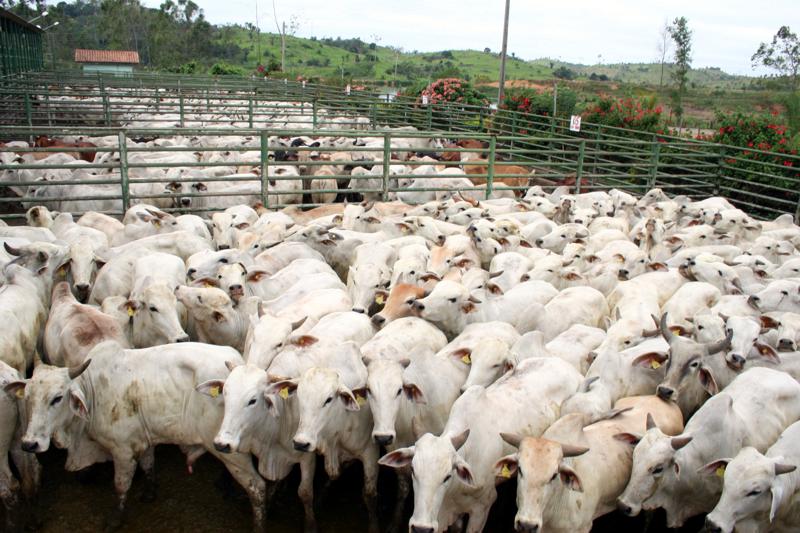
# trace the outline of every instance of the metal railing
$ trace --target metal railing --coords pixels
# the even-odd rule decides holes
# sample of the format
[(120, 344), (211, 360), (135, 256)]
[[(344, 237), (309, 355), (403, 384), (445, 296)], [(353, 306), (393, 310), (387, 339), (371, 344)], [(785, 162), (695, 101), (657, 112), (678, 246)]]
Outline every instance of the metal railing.
[[(494, 112), (485, 107), (447, 104), (424, 105), (412, 98), (392, 98), (369, 91), (353, 91), (347, 96), (343, 89), (281, 80), (201, 77), (139, 73), (129, 77), (46, 72), (4, 79), (0, 86), (0, 115), (4, 123), (27, 125), (29, 135), (43, 134), (64, 135), (74, 126), (96, 125), (111, 128), (92, 131), (115, 134), (119, 125), (128, 125), (127, 137), (162, 135), (202, 136), (209, 128), (236, 128), (234, 135), (260, 135), (263, 128), (272, 135), (381, 137), (385, 128), (411, 125), (423, 131), (414, 135), (451, 140), (474, 137), (496, 147), (483, 166), (514, 165), (537, 170), (537, 177), (557, 183), (576, 183), (577, 189), (617, 186), (642, 190), (655, 185), (676, 193), (704, 196), (723, 193), (735, 204), (762, 218), (789, 212), (800, 215), (800, 157), (703, 142), (695, 140), (584, 123), (580, 133), (570, 132), (567, 120), (502, 110)], [(0, 138), (20, 138), (23, 130), (4, 128)], [(286, 147), (269, 145), (260, 148), (269, 154)], [(411, 135), (392, 131), (390, 138)], [(389, 182), (381, 189), (393, 193)]]

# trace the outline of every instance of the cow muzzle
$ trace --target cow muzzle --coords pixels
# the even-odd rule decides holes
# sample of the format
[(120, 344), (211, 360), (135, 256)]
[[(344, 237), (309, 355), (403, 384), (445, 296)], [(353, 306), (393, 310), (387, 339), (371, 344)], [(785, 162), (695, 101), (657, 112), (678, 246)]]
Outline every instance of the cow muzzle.
[(31, 453), (36, 453), (43, 450), (40, 449), (40, 445), (38, 441), (32, 441), (22, 440), (21, 447), (23, 451)]
[(638, 515), (638, 511), (628, 504), (618, 499), (617, 502), (617, 509), (626, 516), (631, 517)]
[(434, 533), (435, 529), (431, 527), (419, 526), (412, 525), (411, 527), (410, 525), (410, 533)]
[(312, 451), (311, 447), (311, 443), (301, 440), (294, 439), (293, 442), (293, 446), (295, 450), (304, 452), (308, 452)]
[(228, 443), (224, 443), (216, 441), (214, 441), (214, 446), (217, 451), (223, 453), (230, 453), (232, 452), (232, 448), (230, 444)]
[(657, 386), (657, 393), (658, 397), (664, 401), (670, 401), (673, 397), (675, 393), (674, 389), (670, 387), (662, 385)]
[(388, 434), (373, 434), (373, 438), (377, 444), (384, 446), (391, 445), (394, 440), (394, 435)]
[(515, 531), (518, 533), (538, 533), (540, 529), (540, 524), (526, 521), (520, 521), (515, 522)]

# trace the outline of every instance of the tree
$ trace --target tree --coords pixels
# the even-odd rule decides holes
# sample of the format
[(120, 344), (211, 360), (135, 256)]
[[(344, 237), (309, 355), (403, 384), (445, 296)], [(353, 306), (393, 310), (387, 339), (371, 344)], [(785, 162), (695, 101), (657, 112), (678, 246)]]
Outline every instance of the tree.
[(669, 53), (670, 45), (670, 27), (668, 21), (665, 19), (663, 26), (659, 31), (659, 38), (657, 44), (657, 50), (660, 61), (660, 78), (659, 87), (663, 86), (664, 69), (666, 58)]
[(792, 92), (798, 90), (798, 76), (800, 69), (800, 41), (797, 34), (791, 32), (789, 26), (782, 26), (774, 36), (771, 44), (761, 43), (758, 49), (751, 59), (754, 67), (760, 65), (770, 68), (789, 78)]
[(485, 47), (484, 49), (484, 53), (488, 53), (487, 54), (491, 53), (491, 49), (489, 47)]
[(674, 60), (675, 58), (675, 69), (672, 76), (678, 86), (672, 91), (672, 108), (678, 122), (678, 129), (681, 130), (684, 110), (682, 106), (683, 98), (687, 91), (688, 73), (691, 67), (691, 43), (692, 33), (688, 26), (688, 20), (684, 17), (677, 17), (669, 27), (669, 33), (675, 45)]
[[(279, 24), (278, 20), (275, 0), (273, 0), (273, 14), (276, 27), (281, 39), (281, 71), (285, 73), (286, 69), (285, 55), (286, 49), (286, 41), (287, 29), (286, 20)], [(299, 20), (296, 15), (291, 15), (288, 34), (293, 36), (299, 28)]]

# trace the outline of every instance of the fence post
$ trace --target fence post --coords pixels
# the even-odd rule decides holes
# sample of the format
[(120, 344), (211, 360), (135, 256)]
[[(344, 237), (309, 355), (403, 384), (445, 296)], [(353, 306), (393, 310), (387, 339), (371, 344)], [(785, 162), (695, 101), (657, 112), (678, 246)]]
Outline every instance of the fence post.
[(585, 152), (585, 140), (581, 140), (579, 147), (576, 174), (576, 183), (575, 194), (581, 194), (581, 184), (583, 173), (584, 160)]
[(429, 104), (427, 109), (427, 113), (428, 131), (432, 130), (432, 110), (433, 104)]
[(714, 183), (714, 188), (713, 195), (715, 196), (719, 195), (719, 186), (723, 179), (723, 166), (725, 158), (725, 147), (720, 144), (717, 165), (717, 173), (716, 180)]
[(317, 109), (317, 99), (315, 96), (312, 100), (312, 130), (316, 130), (318, 126)]
[(29, 127), (32, 127), (32, 111), (31, 107), (30, 94), (26, 92), (24, 98), (24, 100), (26, 119)]
[(180, 122), (180, 126), (181, 128), (185, 127), (184, 120), (184, 99), (181, 91), (179, 87), (179, 108)]
[(485, 198), (488, 200), (491, 196), (493, 192), (494, 169), (496, 157), (496, 136), (492, 135), (490, 138), (488, 159), (486, 185), (486, 191)]
[(102, 97), (104, 113), (104, 118), (106, 126), (111, 126), (111, 115), (108, 97), (104, 89)]
[(253, 128), (253, 101), (252, 96), (250, 96), (248, 102), (248, 118), (249, 128)]
[(269, 153), (268, 142), (268, 135), (266, 131), (262, 131), (260, 135), (260, 151), (261, 191), (262, 202), (265, 208), (269, 209), (269, 202), (268, 187), (269, 183), (268, 170), (268, 157)]
[(129, 183), (128, 172), (127, 149), (125, 132), (121, 130), (118, 134), (118, 147), (120, 159), (120, 178), (122, 201), (122, 212), (125, 213), (128, 209), (130, 204)]
[(653, 135), (651, 154), (650, 172), (647, 186), (648, 190), (654, 188), (656, 183), (658, 172), (658, 168), (660, 152), (660, 144), (657, 139), (656, 135)]
[(49, 90), (46, 85), (45, 88), (45, 94), (46, 106), (47, 116), (48, 126), (52, 126), (52, 118), (50, 101), (49, 94)]
[(383, 167), (382, 200), (387, 202), (389, 189), (389, 178), (391, 154), (391, 134), (387, 132), (384, 135), (383, 160)]
[(159, 90), (157, 86), (155, 89), (155, 105), (156, 113), (160, 113), (159, 109), (160, 105), (159, 104), (159, 95), (158, 97)]

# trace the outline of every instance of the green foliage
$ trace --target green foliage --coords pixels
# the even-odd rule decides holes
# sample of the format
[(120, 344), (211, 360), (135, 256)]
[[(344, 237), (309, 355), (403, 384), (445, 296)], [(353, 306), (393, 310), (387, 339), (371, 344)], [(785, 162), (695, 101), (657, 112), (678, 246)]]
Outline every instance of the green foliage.
[(560, 79), (571, 80), (577, 78), (577, 73), (570, 69), (565, 66), (561, 66), (553, 71), (553, 76)]
[(214, 75), (233, 75), (244, 76), (248, 74), (243, 68), (235, 65), (231, 65), (223, 62), (220, 62), (213, 64), (209, 70), (209, 74)]
[(164, 70), (170, 72), (182, 74), (198, 74), (201, 72), (201, 68), (199, 64), (195, 61), (190, 61), (190, 62), (179, 65), (168, 67)]
[[(553, 110), (553, 90), (541, 91), (533, 89), (520, 89), (512, 88), (505, 91), (505, 96), (502, 109), (547, 116), (551, 115)], [(577, 101), (578, 96), (575, 91), (565, 86), (559, 86), (556, 102), (556, 115), (560, 117), (568, 117), (573, 114)]]
[(683, 99), (687, 91), (688, 73), (691, 67), (691, 45), (692, 33), (688, 26), (688, 20), (684, 17), (677, 17), (668, 28), (669, 33), (675, 44), (675, 49), (674, 56), (675, 62), (672, 76), (677, 85), (672, 94), (672, 108), (680, 128), (682, 125), (683, 115), (684, 111), (683, 104)]
[(655, 97), (637, 98), (624, 98), (618, 99), (607, 97), (601, 97), (598, 101), (591, 105), (584, 111), (582, 118), (586, 122), (628, 129), (661, 133), (660, 126), (662, 108), (657, 103)]
[(771, 44), (761, 43), (751, 60), (754, 66), (762, 65), (775, 70), (781, 75), (789, 77), (792, 91), (796, 91), (798, 87), (798, 72), (800, 68), (800, 41), (797, 34), (793, 33), (788, 26), (782, 26), (773, 38)]
[(785, 97), (783, 101), (786, 111), (787, 124), (791, 133), (797, 137), (800, 137), (800, 93), (794, 92)]

